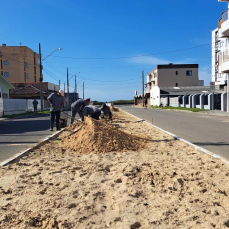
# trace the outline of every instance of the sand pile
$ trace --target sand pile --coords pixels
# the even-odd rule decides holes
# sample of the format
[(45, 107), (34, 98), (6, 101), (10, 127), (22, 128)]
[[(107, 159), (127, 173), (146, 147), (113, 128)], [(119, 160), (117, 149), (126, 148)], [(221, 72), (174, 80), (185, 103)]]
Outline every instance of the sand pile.
[(113, 112), (114, 111), (118, 111), (118, 108), (114, 107), (115, 106), (110, 106), (110, 110)]
[(123, 132), (117, 128), (106, 123), (92, 119), (89, 117), (85, 117), (84, 125), (80, 126), (78, 131), (70, 136), (67, 137), (62, 140), (62, 145), (67, 148), (73, 150), (77, 151), (79, 153), (92, 153), (90, 152), (99, 153), (105, 153), (113, 151), (123, 152), (128, 150), (135, 151), (144, 148), (145, 144), (148, 142), (147, 139), (143, 139), (134, 135)]

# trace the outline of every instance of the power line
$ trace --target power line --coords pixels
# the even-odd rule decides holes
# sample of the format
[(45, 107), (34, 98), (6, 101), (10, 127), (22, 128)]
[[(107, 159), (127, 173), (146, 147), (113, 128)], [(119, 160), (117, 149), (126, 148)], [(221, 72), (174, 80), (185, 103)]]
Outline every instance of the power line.
[(134, 78), (125, 80), (117, 81), (110, 81), (104, 80), (106, 81), (99, 80), (95, 80), (84, 78), (78, 76), (78, 78), (84, 79), (90, 81), (104, 82), (122, 82), (129, 81), (141, 78), (141, 77)]
[(177, 52), (193, 49), (206, 46), (211, 44), (212, 43), (209, 43), (205, 44), (197, 46), (190, 47), (182, 49), (180, 49), (164, 52), (151, 54), (143, 55), (132, 56), (122, 57), (103, 57), (99, 58), (85, 57), (86, 58), (78, 57), (67, 57), (55, 56), (51, 56), (53, 57), (57, 57), (65, 59), (77, 59), (98, 60), (115, 59), (127, 59), (139, 57), (153, 56), (165, 54)]

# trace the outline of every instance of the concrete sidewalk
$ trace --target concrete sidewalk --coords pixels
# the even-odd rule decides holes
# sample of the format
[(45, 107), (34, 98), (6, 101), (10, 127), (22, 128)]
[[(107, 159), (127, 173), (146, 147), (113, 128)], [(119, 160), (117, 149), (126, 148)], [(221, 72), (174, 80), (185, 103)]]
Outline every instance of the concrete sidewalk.
[(204, 114), (215, 115), (225, 116), (229, 116), (229, 113), (224, 111), (218, 110), (209, 110), (205, 111), (199, 111), (198, 113)]
[(0, 121), (4, 121), (9, 119), (8, 118), (0, 118)]

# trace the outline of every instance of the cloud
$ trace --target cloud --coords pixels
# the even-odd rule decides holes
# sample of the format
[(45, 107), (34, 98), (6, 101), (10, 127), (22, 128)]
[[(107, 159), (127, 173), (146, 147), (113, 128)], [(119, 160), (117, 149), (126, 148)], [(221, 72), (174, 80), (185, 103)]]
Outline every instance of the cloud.
[(140, 56), (139, 54), (139, 57), (134, 57), (131, 59), (127, 61), (129, 62), (139, 64), (152, 65), (165, 64), (172, 63), (168, 60), (164, 59), (155, 57), (147, 56)]
[(150, 66), (154, 65), (167, 64), (171, 63), (176, 64), (196, 64), (199, 62), (192, 58), (186, 58), (179, 61), (177, 61), (160, 58), (149, 56), (143, 56), (139, 55), (139, 57), (135, 57), (129, 60), (128, 61), (128, 62), (137, 64), (152, 65)]

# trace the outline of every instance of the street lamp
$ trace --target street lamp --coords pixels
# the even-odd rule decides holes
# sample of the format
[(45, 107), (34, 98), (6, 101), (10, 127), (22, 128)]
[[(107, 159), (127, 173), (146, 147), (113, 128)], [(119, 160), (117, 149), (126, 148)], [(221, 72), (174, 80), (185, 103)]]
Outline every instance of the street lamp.
[(52, 52), (42, 60), (41, 59), (41, 47), (39, 42), (39, 51), (40, 67), (40, 80), (39, 78), (40, 84), (40, 96), (41, 108), (41, 112), (43, 112), (43, 100), (42, 85), (42, 80), (43, 82), (42, 73), (42, 68), (43, 70), (42, 61), (43, 61), (48, 57), (54, 53), (56, 51), (61, 50), (63, 49), (59, 48), (55, 50)]

